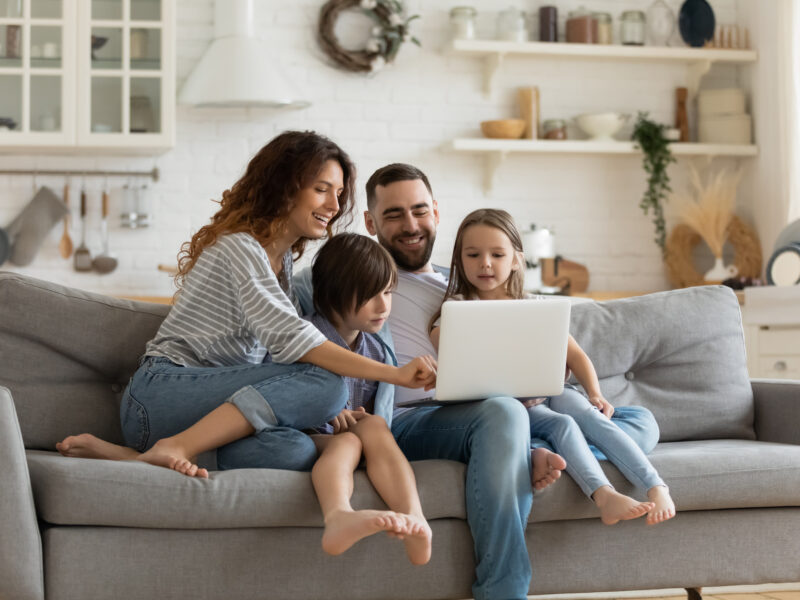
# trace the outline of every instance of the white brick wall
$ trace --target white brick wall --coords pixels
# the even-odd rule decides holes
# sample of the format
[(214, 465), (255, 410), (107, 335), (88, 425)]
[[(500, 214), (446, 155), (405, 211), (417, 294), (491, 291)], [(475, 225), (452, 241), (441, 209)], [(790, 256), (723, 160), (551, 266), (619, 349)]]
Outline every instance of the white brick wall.
[[(523, 227), (532, 222), (554, 226), (560, 254), (589, 266), (592, 289), (656, 290), (668, 287), (649, 219), (637, 207), (646, 182), (638, 157), (514, 155), (500, 169), (494, 194), (488, 198), (483, 193), (483, 160), (473, 155), (446, 152), (442, 147), (455, 136), (477, 135), (480, 120), (516, 115), (515, 87), (525, 85), (540, 86), (543, 119), (603, 110), (644, 111), (663, 121), (672, 121), (674, 88), (684, 84), (685, 69), (677, 66), (543, 61), (510, 57), (503, 67), (495, 99), (484, 96), (481, 61), (440, 53), (447, 36), (448, 10), (462, 0), (412, 0), (408, 11), (423, 15), (414, 27), (424, 47), (405, 45), (394, 65), (372, 78), (330, 68), (313, 40), (321, 0), (256, 0), (257, 32), (271, 43), (285, 68), (307, 86), (314, 106), (302, 111), (282, 112), (259, 109), (178, 109), (177, 147), (158, 158), (50, 157), (0, 156), (0, 168), (103, 168), (148, 169), (158, 165), (163, 179), (150, 187), (155, 223), (149, 230), (122, 230), (115, 218), (111, 224), (111, 245), (120, 267), (110, 275), (74, 273), (71, 261), (63, 261), (56, 251), (62, 228), (55, 228), (32, 265), (21, 272), (85, 289), (122, 294), (171, 295), (171, 279), (156, 270), (157, 263), (174, 263), (179, 247), (217, 209), (213, 201), (241, 175), (249, 157), (274, 135), (288, 128), (313, 129), (330, 136), (350, 153), (359, 168), (359, 202), (363, 204), (363, 186), (371, 171), (389, 162), (402, 161), (415, 164), (428, 173), (443, 216), (434, 259), (448, 264), (453, 235), (462, 216), (483, 205), (507, 208)], [(213, 36), (213, 0), (178, 0), (177, 84), (181, 84)], [(31, 197), (32, 177), (0, 177), (0, 225), (6, 225)], [(647, 9), (649, 0), (558, 0), (560, 19), (579, 5), (612, 13), (616, 22), (623, 9)], [(99, 252), (99, 194), (104, 182), (89, 178), (89, 248)], [(479, 33), (490, 37), (498, 4), (491, 0), (470, 0), (479, 12)], [(719, 22), (735, 23), (740, 16), (736, 0), (711, 0)], [(705, 85), (735, 85), (740, 74), (735, 68), (714, 68)], [(675, 190), (685, 182), (685, 162), (671, 168)], [(504, 2), (534, 12), (543, 1), (511, 0)], [(37, 182), (61, 190), (63, 179), (39, 177)], [(73, 216), (76, 212), (79, 181), (73, 181)], [(119, 213), (119, 196), (112, 194), (112, 214)], [(79, 228), (76, 221), (71, 229), (77, 246)], [(676, 12), (682, 0), (668, 0)], [(1, 268), (16, 270), (8, 262)], [(363, 231), (360, 216), (355, 223)]]

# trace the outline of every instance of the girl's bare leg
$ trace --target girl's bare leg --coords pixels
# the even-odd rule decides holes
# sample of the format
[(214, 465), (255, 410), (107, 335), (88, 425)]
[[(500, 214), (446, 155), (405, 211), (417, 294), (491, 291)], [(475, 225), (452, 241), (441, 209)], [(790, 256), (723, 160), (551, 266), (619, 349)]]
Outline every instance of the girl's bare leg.
[(63, 456), (112, 460), (136, 460), (141, 454), (134, 449), (108, 442), (88, 433), (84, 433), (76, 436), (69, 436), (62, 441), (56, 444), (56, 448)]
[(649, 500), (655, 505), (648, 513), (646, 521), (649, 524), (656, 524), (675, 517), (675, 506), (673, 501), (666, 486), (657, 485), (649, 489), (647, 493)]
[(215, 409), (186, 430), (173, 436), (159, 440), (148, 450), (140, 455), (137, 459), (147, 463), (172, 469), (189, 476), (208, 477), (207, 471), (194, 464), (194, 457), (203, 452), (220, 447), (253, 434), (255, 430), (249, 422), (234, 404), (226, 402)]
[(372, 415), (360, 420), (352, 429), (362, 442), (366, 463), (367, 475), (378, 493), (392, 510), (402, 514), (409, 524), (409, 532), (402, 537), (411, 563), (419, 566), (425, 564), (431, 559), (432, 532), (423, 514), (413, 471), (407, 459), (398, 446), (385, 422), (382, 418)]
[(352, 433), (345, 432), (337, 435), (325, 435), (313, 436), (316, 446), (322, 453), (312, 469), (312, 481), (323, 513), (325, 528), (322, 539), (322, 548), (328, 554), (339, 555), (363, 538), (382, 531), (399, 535), (407, 533), (408, 527), (402, 517), (391, 511), (365, 510), (354, 511), (350, 503), (353, 490), (353, 472), (358, 465), (361, 456), (362, 448), (360, 440)]

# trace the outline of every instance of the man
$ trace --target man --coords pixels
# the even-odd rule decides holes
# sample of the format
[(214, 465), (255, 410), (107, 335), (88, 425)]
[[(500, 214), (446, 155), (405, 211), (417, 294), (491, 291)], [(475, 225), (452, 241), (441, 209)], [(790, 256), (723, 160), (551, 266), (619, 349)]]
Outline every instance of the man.
[[(532, 458), (528, 416), (522, 404), (514, 398), (498, 397), (479, 402), (437, 407), (395, 409), (391, 430), (409, 460), (448, 459), (467, 463), (466, 493), (467, 517), (475, 544), (476, 572), (473, 594), (476, 600), (524, 599), (528, 593), (531, 571), (524, 535), (532, 500), (531, 479), (537, 489), (542, 489), (559, 477), (565, 464), (562, 458), (540, 446), (547, 445), (540, 440), (534, 441), (535, 450)], [(391, 164), (376, 171), (367, 182), (368, 209), (365, 213), (366, 228), (393, 256), (400, 271), (389, 320), (399, 365), (416, 356), (436, 353), (426, 331), (429, 319), (440, 307), (447, 285), (447, 270), (436, 267), (430, 261), (439, 221), (439, 211), (426, 175), (411, 165)], [(647, 411), (628, 413), (620, 407), (621, 418), (616, 421), (649, 453), (659, 438), (657, 426)], [(396, 388), (395, 403), (429, 396), (432, 392)]]

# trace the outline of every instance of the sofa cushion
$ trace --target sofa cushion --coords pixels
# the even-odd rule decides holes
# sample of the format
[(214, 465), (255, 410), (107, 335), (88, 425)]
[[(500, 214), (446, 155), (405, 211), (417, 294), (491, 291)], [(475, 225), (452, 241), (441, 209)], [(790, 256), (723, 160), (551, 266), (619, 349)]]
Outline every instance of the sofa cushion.
[[(48, 452), (28, 451), (28, 461), (39, 518), (54, 524), (190, 529), (284, 526), (322, 526), (322, 518), (308, 473), (262, 469), (244, 469), (211, 473), (209, 480), (191, 479), (172, 471), (139, 463), (67, 458)], [(663, 443), (652, 453), (652, 461), (670, 487), (680, 511), (783, 506), (800, 506), (800, 446), (739, 440)], [(464, 464), (449, 461), (433, 460), (412, 462), (427, 519), (466, 518)], [(535, 496), (531, 520), (537, 522), (598, 517), (594, 506), (567, 475)], [(381, 508), (385, 507), (369, 483), (362, 469), (355, 474), (354, 508)], [(638, 495), (616, 469), (603, 460), (603, 466), (613, 485), (622, 492)]]
[(11, 273), (0, 273), (0, 357), (0, 382), (11, 390), (26, 448), (53, 449), (56, 442), (71, 434), (89, 432), (109, 441), (121, 443), (119, 416), (119, 398), (149, 340), (154, 336), (170, 307), (111, 298)]
[(753, 424), (753, 397), (747, 370), (744, 337), (738, 300), (731, 289), (721, 286), (704, 286), (606, 302), (576, 305), (572, 309), (571, 332), (594, 363), (605, 395), (613, 405), (643, 405), (653, 412), (661, 431), (660, 441), (698, 440), (720, 438), (755, 439)]

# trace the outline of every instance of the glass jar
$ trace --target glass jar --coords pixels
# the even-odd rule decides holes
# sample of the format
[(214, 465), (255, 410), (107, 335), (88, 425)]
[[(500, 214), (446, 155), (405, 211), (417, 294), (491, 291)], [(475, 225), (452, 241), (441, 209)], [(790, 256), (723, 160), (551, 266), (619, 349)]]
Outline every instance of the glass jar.
[(556, 6), (549, 5), (540, 7), (539, 12), (539, 41), (546, 42), (558, 42), (557, 10)]
[(621, 16), (621, 40), (623, 45), (644, 45), (645, 39), (645, 29), (646, 19), (645, 14), (641, 11), (624, 11)]
[(594, 19), (591, 13), (582, 7), (578, 8), (580, 9), (568, 12), (568, 18), (566, 24), (566, 41), (569, 43), (595, 43), (597, 28), (597, 23)]
[(506, 10), (498, 13), (497, 20), (497, 39), (509, 41), (522, 42), (527, 41), (528, 35), (525, 20), (525, 13), (512, 6)]
[(613, 22), (611, 14), (603, 12), (597, 12), (592, 15), (597, 24), (597, 35), (594, 43), (608, 45), (613, 43)]
[(451, 35), (453, 39), (474, 39), (476, 36), (476, 27), (475, 27), (477, 12), (475, 8), (468, 6), (459, 6), (451, 9), (450, 14)]
[(672, 9), (662, 0), (656, 0), (649, 8), (647, 12), (647, 22), (648, 38), (649, 44), (657, 46), (667, 46), (669, 41), (672, 36), (675, 29), (676, 17)]
[(550, 119), (544, 121), (542, 126), (543, 138), (549, 140), (567, 140), (567, 128), (566, 121), (562, 119)]

